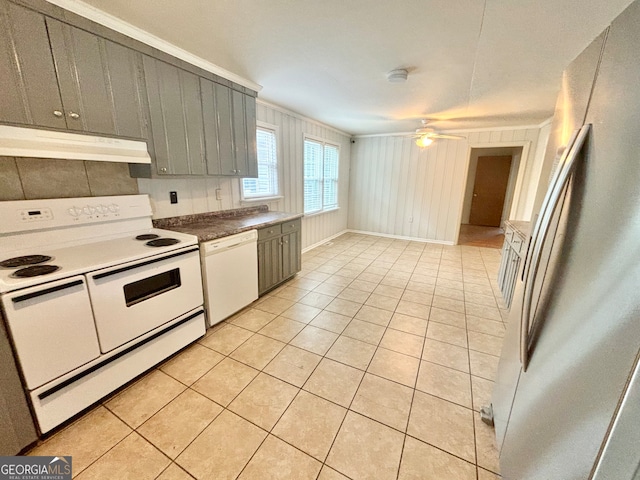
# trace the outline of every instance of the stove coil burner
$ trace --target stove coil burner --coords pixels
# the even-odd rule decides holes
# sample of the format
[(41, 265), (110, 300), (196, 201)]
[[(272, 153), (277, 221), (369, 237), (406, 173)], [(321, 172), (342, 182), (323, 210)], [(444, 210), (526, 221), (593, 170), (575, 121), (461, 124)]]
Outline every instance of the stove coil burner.
[(155, 234), (143, 234), (135, 237), (136, 240), (142, 241), (151, 240), (159, 238), (159, 235)]
[(0, 262), (0, 267), (5, 268), (16, 268), (29, 265), (33, 265), (46, 262), (51, 260), (53, 258), (51, 256), (41, 255), (26, 255), (28, 256), (23, 256), (11, 258)]
[(159, 238), (146, 242), (146, 245), (152, 247), (158, 247), (174, 245), (175, 244), (180, 243), (180, 240), (172, 238)]
[(17, 270), (11, 274), (12, 277), (21, 278), (33, 277), (38, 276), (49, 274), (54, 272), (60, 269), (60, 267), (55, 265), (34, 265), (28, 267), (22, 268)]

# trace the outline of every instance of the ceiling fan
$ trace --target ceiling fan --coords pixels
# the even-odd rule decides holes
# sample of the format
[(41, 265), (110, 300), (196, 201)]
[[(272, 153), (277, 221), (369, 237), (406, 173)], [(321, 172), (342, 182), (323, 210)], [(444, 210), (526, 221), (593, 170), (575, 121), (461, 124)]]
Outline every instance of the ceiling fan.
[(416, 129), (415, 134), (404, 135), (416, 139), (416, 144), (420, 147), (428, 147), (437, 139), (451, 139), (456, 140), (466, 138), (459, 135), (446, 134), (440, 133), (435, 129), (428, 126), (429, 120), (425, 119), (421, 119), (422, 127)]

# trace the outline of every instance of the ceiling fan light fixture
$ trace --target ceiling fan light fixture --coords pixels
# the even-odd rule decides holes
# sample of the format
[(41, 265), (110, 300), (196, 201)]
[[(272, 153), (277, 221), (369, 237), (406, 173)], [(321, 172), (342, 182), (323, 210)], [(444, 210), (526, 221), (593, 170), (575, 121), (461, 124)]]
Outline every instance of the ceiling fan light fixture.
[(421, 136), (416, 139), (416, 144), (420, 147), (426, 147), (430, 146), (433, 142), (433, 139), (426, 135)]
[(402, 83), (407, 81), (408, 75), (408, 70), (404, 69), (396, 69), (387, 73), (387, 78), (390, 83)]

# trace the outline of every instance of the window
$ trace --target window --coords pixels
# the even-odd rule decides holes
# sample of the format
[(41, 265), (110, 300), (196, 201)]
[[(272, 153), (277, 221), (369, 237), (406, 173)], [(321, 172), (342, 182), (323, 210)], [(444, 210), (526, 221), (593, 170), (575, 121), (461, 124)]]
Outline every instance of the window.
[(242, 179), (242, 193), (243, 199), (248, 199), (272, 197), (278, 196), (279, 192), (278, 185), (278, 166), (276, 144), (276, 134), (275, 130), (262, 127), (258, 127), (256, 136), (258, 169), (258, 178), (246, 178)]
[(339, 147), (320, 141), (305, 138), (304, 143), (304, 210), (305, 214), (321, 212), (338, 208), (338, 179)]

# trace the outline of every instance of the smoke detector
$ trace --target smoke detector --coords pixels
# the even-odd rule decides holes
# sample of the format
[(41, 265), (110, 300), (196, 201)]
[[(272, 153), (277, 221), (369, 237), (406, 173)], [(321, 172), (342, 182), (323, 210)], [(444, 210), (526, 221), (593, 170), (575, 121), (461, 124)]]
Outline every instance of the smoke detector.
[(389, 82), (394, 83), (402, 83), (407, 81), (408, 75), (408, 70), (404, 69), (396, 69), (387, 73), (387, 78)]

